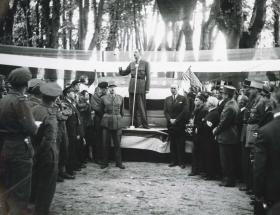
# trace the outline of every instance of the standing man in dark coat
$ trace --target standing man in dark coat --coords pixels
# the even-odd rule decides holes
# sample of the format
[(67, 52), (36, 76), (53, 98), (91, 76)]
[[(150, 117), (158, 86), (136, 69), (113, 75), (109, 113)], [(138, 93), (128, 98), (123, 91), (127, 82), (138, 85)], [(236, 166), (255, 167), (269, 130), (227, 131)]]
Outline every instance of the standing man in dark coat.
[(42, 94), (42, 104), (34, 107), (32, 110), (35, 120), (42, 123), (39, 128), (37, 136), (35, 137), (36, 153), (36, 165), (35, 172), (37, 179), (35, 180), (36, 184), (33, 189), (36, 189), (35, 204), (35, 215), (47, 215), (55, 192), (56, 187), (56, 183), (58, 171), (58, 159), (59, 151), (57, 143), (57, 134), (58, 128), (57, 113), (57, 109), (55, 106), (55, 100), (62, 92), (62, 90), (58, 84), (49, 82), (41, 85), (40, 90)]
[(103, 110), (104, 114), (101, 121), (101, 125), (103, 129), (102, 134), (102, 141), (103, 157), (101, 167), (101, 169), (108, 167), (109, 159), (109, 151), (111, 143), (111, 138), (113, 141), (115, 154), (116, 166), (121, 169), (125, 169), (125, 167), (122, 163), (121, 150), (121, 145), (120, 147), (121, 142), (123, 123), (123, 98), (119, 95), (115, 94), (115, 88), (116, 86), (113, 82), (109, 84), (109, 94), (102, 97), (102, 102)]
[[(119, 74), (123, 76), (126, 75), (131, 74), (131, 77), (129, 85), (129, 107), (131, 115), (131, 117), (134, 116), (133, 122), (133, 126), (138, 127), (149, 128), (147, 119), (146, 102), (146, 93), (148, 93), (150, 88), (150, 67), (148, 62), (144, 60), (141, 59), (140, 53), (138, 50), (134, 51), (134, 55), (135, 61), (131, 62), (126, 69), (127, 70), (122, 70), (121, 66), (119, 69)], [(135, 96), (135, 101), (134, 114), (132, 113), (133, 111), (133, 106), (134, 94)], [(138, 112), (140, 113), (141, 121), (140, 123), (138, 120)], [(136, 85), (136, 92), (135, 89), (135, 83)], [(137, 78), (136, 76), (137, 73)], [(132, 126), (132, 121), (131, 124)]]
[(239, 111), (237, 103), (233, 97), (236, 90), (233, 86), (224, 86), (223, 97), (226, 102), (220, 117), (220, 121), (217, 127), (213, 131), (213, 133), (216, 137), (219, 144), (220, 156), (222, 171), (224, 179), (220, 186), (233, 187), (235, 186), (235, 169), (236, 165), (235, 158), (236, 147), (239, 141), (238, 138), (238, 133), (236, 124), (238, 111)]
[(172, 95), (166, 98), (164, 104), (164, 114), (167, 121), (167, 125), (170, 141), (171, 162), (168, 167), (173, 167), (179, 165), (183, 170), (185, 167), (184, 157), (185, 151), (185, 126), (187, 119), (187, 102), (185, 97), (178, 94), (178, 86), (174, 84), (170, 87)]
[(106, 82), (101, 82), (98, 84), (98, 88), (96, 88), (94, 95), (91, 96), (90, 100), (90, 104), (92, 112), (94, 116), (93, 121), (93, 140), (92, 144), (93, 152), (93, 158), (96, 163), (100, 164), (102, 159), (102, 131), (101, 122), (104, 112), (102, 104), (102, 97), (106, 95), (108, 90), (108, 83)]
[(270, 122), (264, 126), (260, 128), (257, 136), (257, 140), (255, 146), (255, 160), (253, 168), (254, 184), (254, 191), (257, 201), (261, 202), (265, 201), (269, 206), (273, 206), (275, 204), (280, 201), (280, 140), (280, 134), (279, 130), (280, 126), (280, 89), (278, 88), (273, 95), (274, 99), (277, 103), (276, 107), (274, 111), (274, 119)]
[(0, 100), (0, 127), (3, 144), (0, 159), (1, 157), (1, 164), (4, 171), (0, 181), (0, 188), (3, 184), (4, 193), (0, 193), (0, 197), (4, 200), (2, 205), (4, 209), (3, 214), (10, 214), (14, 215), (27, 213), (27, 206), (29, 201), (31, 188), (31, 178), (33, 162), (32, 159), (34, 153), (33, 148), (30, 142), (30, 136), (35, 134), (38, 130), (25, 94), (27, 87), (27, 82), (31, 79), (31, 75), (30, 71), (24, 68), (17, 68), (10, 73), (8, 80), (13, 88), (9, 90), (7, 97), (6, 96)]

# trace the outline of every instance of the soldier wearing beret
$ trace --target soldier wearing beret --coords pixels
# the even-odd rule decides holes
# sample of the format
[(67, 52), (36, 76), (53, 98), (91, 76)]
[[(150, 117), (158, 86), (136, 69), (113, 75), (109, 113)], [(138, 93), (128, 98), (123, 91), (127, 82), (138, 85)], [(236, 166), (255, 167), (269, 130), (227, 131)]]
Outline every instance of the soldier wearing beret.
[(102, 133), (101, 120), (103, 116), (102, 99), (102, 97), (106, 95), (108, 90), (108, 82), (100, 82), (97, 87), (95, 91), (94, 95), (91, 96), (90, 100), (90, 104), (93, 115), (94, 113), (93, 132), (93, 142), (92, 140), (93, 156), (95, 162), (100, 163), (101, 163), (102, 155)]
[[(146, 61), (141, 59), (140, 53), (138, 50), (134, 51), (134, 55), (135, 61), (130, 63), (126, 69), (127, 70), (122, 70), (121, 66), (119, 69), (119, 74), (123, 76), (126, 75), (131, 74), (131, 79), (129, 85), (129, 107), (131, 115), (132, 116), (134, 116), (133, 122), (133, 126), (138, 127), (149, 128), (147, 119), (146, 106), (146, 93), (148, 93), (150, 88), (150, 70), (149, 63)], [(132, 113), (133, 111), (133, 107), (134, 95), (135, 97), (135, 101), (134, 114)], [(140, 123), (138, 120), (138, 113), (140, 113), (141, 121)], [(135, 83), (136, 85), (136, 92), (135, 89)]]
[(122, 120), (123, 114), (123, 98), (119, 95), (115, 94), (115, 89), (116, 85), (114, 83), (110, 83), (108, 87), (109, 87), (109, 94), (102, 97), (102, 107), (104, 114), (101, 121), (101, 125), (103, 129), (102, 136), (102, 146), (103, 154), (102, 152), (103, 157), (101, 167), (102, 169), (107, 167), (109, 160), (108, 161), (110, 143), (112, 138), (114, 146), (115, 152), (116, 166), (122, 169), (126, 169), (122, 163), (121, 152), (121, 146), (120, 148), (122, 132), (123, 124)]
[(27, 91), (29, 94), (29, 102), (28, 102), (31, 108), (33, 108), (35, 106), (40, 104), (41, 102), (41, 98), (40, 85), (44, 83), (42, 80), (38, 79), (31, 79), (28, 83), (28, 87)]
[(3, 144), (1, 154), (1, 165), (3, 166), (4, 176), (2, 178), (1, 185), (3, 182), (4, 192), (4, 206), (5, 206), (3, 214), (25, 214), (27, 210), (27, 206), (30, 198), (31, 182), (31, 177), (33, 163), (32, 159), (34, 151), (30, 141), (30, 136), (35, 134), (37, 131), (37, 127), (30, 108), (27, 101), (25, 94), (28, 82), (31, 78), (31, 74), (29, 70), (24, 68), (17, 68), (9, 73), (8, 80), (13, 88), (9, 90), (7, 97), (6, 95), (0, 102), (0, 125), (1, 135), (3, 139)]
[(235, 168), (236, 164), (235, 155), (236, 147), (239, 142), (237, 129), (236, 124), (238, 112), (239, 110), (237, 102), (233, 99), (236, 89), (231, 86), (224, 86), (223, 98), (226, 102), (221, 114), (219, 123), (217, 127), (213, 130), (213, 134), (215, 135), (217, 140), (219, 144), (220, 156), (220, 160), (224, 179), (220, 185), (228, 187), (235, 187)]
[(57, 109), (55, 106), (55, 101), (58, 96), (62, 94), (62, 90), (59, 85), (53, 82), (49, 82), (41, 85), (40, 90), (42, 94), (42, 104), (35, 106), (32, 110), (35, 120), (41, 123), (37, 134), (34, 139), (36, 147), (36, 167), (34, 168), (35, 174), (34, 186), (33, 186), (36, 191), (35, 202), (35, 214), (48, 214), (51, 203), (55, 192), (56, 186), (56, 182), (58, 170), (58, 149), (56, 141), (57, 139), (58, 122), (57, 119)]

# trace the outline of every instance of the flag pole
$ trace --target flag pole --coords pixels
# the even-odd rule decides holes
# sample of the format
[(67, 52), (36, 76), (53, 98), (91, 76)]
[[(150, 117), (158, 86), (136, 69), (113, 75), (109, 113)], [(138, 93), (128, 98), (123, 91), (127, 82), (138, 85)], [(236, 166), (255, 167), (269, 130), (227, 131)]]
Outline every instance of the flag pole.
[(138, 71), (138, 67), (139, 65), (137, 64), (139, 63), (135, 64), (136, 69), (135, 80), (136, 78), (135, 82), (134, 91), (133, 102), (132, 117), (132, 123), (130, 127), (131, 128), (135, 128), (134, 124), (133, 126), (134, 121), (134, 117), (135, 113), (134, 114), (135, 106), (136, 91), (137, 84), (138, 78), (137, 80)]

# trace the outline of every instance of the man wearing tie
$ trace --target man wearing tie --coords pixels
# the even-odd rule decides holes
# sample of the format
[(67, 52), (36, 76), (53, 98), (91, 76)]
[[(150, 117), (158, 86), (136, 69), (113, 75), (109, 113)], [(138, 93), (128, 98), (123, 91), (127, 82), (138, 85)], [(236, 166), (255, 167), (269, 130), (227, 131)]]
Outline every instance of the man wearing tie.
[[(146, 95), (149, 91), (150, 85), (150, 71), (149, 64), (148, 62), (141, 59), (140, 53), (138, 50), (134, 51), (134, 55), (135, 61), (131, 62), (126, 69), (127, 70), (122, 70), (121, 66), (119, 69), (119, 74), (123, 76), (130, 74), (131, 74), (131, 77), (129, 85), (129, 107), (132, 118), (130, 119), (132, 120), (131, 125), (135, 126), (136, 127), (149, 128), (147, 120), (146, 105)], [(141, 118), (141, 122), (138, 121), (138, 110)], [(133, 111), (133, 107), (134, 97), (135, 95), (134, 114)]]
[(164, 104), (164, 114), (167, 121), (167, 126), (170, 140), (171, 162), (168, 167), (173, 167), (179, 165), (182, 169), (185, 168), (184, 158), (185, 148), (185, 126), (187, 119), (187, 102), (185, 97), (178, 94), (178, 85), (172, 84), (170, 89), (172, 95), (166, 98)]

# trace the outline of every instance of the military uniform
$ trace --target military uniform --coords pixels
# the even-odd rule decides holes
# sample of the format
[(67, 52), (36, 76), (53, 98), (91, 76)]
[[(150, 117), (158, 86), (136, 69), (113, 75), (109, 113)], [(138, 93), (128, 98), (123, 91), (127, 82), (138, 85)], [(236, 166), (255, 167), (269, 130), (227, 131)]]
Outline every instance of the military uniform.
[(104, 114), (101, 121), (101, 125), (103, 129), (102, 142), (103, 156), (102, 163), (103, 167), (104, 167), (108, 166), (109, 158), (109, 150), (111, 139), (112, 136), (115, 152), (116, 166), (122, 167), (121, 149), (120, 146), (122, 133), (123, 123), (122, 117), (123, 113), (123, 98), (119, 95), (113, 94), (109, 94), (102, 97), (102, 104), (103, 106)]
[[(235, 186), (235, 171), (236, 163), (235, 154), (237, 145), (239, 141), (238, 135), (238, 131), (236, 126), (237, 116), (239, 109), (237, 103), (234, 99), (231, 99), (226, 101), (225, 105), (220, 117), (220, 121), (217, 127), (214, 131), (214, 135), (217, 136), (217, 140), (219, 144), (220, 156), (221, 165), (224, 178), (224, 182), (220, 185), (227, 186)], [(231, 87), (226, 88), (226, 86), (223, 88), (227, 91), (231, 92), (235, 90), (235, 88)]]
[(279, 143), (280, 135), (279, 129), (280, 125), (280, 114), (279, 112), (274, 115), (274, 119), (259, 130), (255, 147), (256, 148), (255, 155), (255, 160), (253, 169), (254, 181), (254, 191), (255, 195), (259, 198), (264, 198), (265, 202), (271, 204), (269, 205), (275, 204), (280, 201), (280, 147), (280, 141)]
[[(36, 148), (36, 167), (34, 168), (36, 181), (34, 180), (35, 184), (34, 189), (36, 189), (35, 204), (35, 208), (36, 214), (41, 215), (48, 214), (51, 203), (55, 192), (56, 186), (56, 180), (58, 172), (58, 160), (59, 150), (57, 144), (57, 134), (58, 128), (57, 113), (57, 109), (54, 105), (55, 96), (56, 97), (60, 95), (62, 91), (60, 87), (55, 83), (46, 83), (41, 86), (40, 89), (43, 95), (43, 100), (42, 104), (37, 106), (33, 108), (32, 112), (36, 121), (42, 122), (40, 126), (37, 134), (35, 138), (34, 137)], [(54, 97), (52, 104), (48, 104), (44, 102), (44, 96)]]
[(23, 95), (21, 90), (16, 90), (22, 88), (27, 87), (27, 81), (31, 79), (31, 74), (28, 70), (21, 68), (12, 71), (8, 78), (13, 88), (9, 92), (0, 102), (0, 123), (1, 135), (3, 139), (3, 144), (1, 154), (1, 161), (3, 169), (3, 176), (0, 183), (3, 184), (4, 189), (4, 193), (0, 193), (4, 198), (4, 205), (7, 206), (4, 210), (3, 214), (9, 213), (10, 214), (23, 214), (25, 213), (30, 196), (32, 167), (33, 163), (32, 159), (33, 155), (33, 148), (28, 137), (36, 133), (37, 129), (32, 113), (27, 101), (27, 97)]
[[(135, 93), (135, 98), (134, 117), (133, 122), (134, 120), (134, 125), (137, 127), (141, 125), (145, 128), (146, 126), (148, 129), (148, 126), (146, 108), (146, 91), (149, 91), (150, 87), (150, 70), (148, 61), (140, 60), (138, 64), (135, 61), (130, 63), (126, 69), (125, 71), (121, 70), (120, 69), (119, 74), (124, 76), (125, 75), (131, 74), (131, 79), (130, 79), (128, 91), (129, 91), (129, 107), (131, 115), (132, 116), (133, 107), (133, 103), (134, 93)], [(141, 119), (141, 124), (138, 120), (138, 111), (139, 111)], [(135, 90), (135, 83), (137, 80), (136, 91), (136, 93)], [(136, 70), (137, 72), (137, 78), (136, 75)]]

